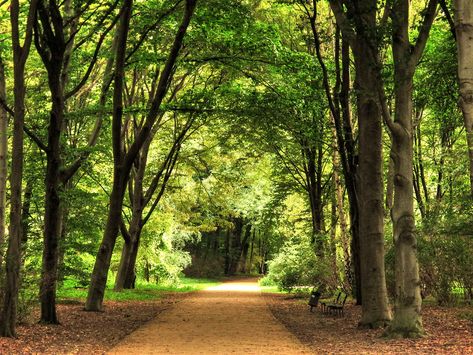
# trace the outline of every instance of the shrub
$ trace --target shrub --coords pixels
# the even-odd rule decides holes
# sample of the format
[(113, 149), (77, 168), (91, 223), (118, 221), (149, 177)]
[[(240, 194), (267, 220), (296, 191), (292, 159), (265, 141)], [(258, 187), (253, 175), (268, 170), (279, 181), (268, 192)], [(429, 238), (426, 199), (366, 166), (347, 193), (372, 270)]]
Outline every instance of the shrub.
[(330, 276), (330, 271), (327, 261), (317, 257), (311, 244), (308, 240), (292, 240), (284, 245), (274, 259), (268, 263), (269, 270), (267, 278), (263, 283), (274, 283), (282, 290), (291, 291), (298, 286), (313, 286), (319, 284), (326, 284)]

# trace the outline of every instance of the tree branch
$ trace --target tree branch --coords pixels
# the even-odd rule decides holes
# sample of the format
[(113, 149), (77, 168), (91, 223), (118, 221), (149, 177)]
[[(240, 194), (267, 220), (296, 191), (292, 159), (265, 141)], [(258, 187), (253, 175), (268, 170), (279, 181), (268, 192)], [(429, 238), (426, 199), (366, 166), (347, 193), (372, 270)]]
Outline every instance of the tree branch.
[(439, 0), (439, 3), (444, 14), (446, 18), (450, 28), (450, 31), (452, 35), (456, 42), (456, 35), (455, 24), (449, 9), (445, 1), (446, 0)]
[(415, 67), (419, 61), (425, 48), (427, 40), (429, 36), (430, 30), (437, 13), (438, 0), (430, 0), (427, 7), (418, 37), (413, 50), (409, 61), (411, 66)]
[(69, 92), (65, 94), (65, 101), (73, 96), (85, 85), (93, 70), (98, 59), (98, 55), (100, 51), (102, 45), (107, 35), (113, 28), (117, 22), (120, 17), (120, 14), (118, 14), (111, 23), (101, 35), (98, 42), (96, 47), (91, 61), (86, 72), (80, 82)]
[(26, 124), (23, 128), (23, 130), (31, 140), (33, 140), (40, 149), (46, 153), (48, 153), (49, 150), (47, 146), (42, 142), (40, 138), (33, 133), (30, 129), (26, 127)]
[(12, 108), (10, 108), (3, 98), (4, 97), (0, 97), (0, 105), (7, 113), (13, 117), (14, 117), (14, 112)]

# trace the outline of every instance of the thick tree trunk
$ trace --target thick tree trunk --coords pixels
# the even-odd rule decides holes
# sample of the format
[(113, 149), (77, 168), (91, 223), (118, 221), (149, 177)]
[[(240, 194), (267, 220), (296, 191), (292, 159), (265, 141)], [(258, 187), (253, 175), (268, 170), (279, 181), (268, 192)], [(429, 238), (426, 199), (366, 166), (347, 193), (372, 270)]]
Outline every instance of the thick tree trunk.
[[(5, 237), (6, 223), (6, 193), (8, 172), (7, 169), (8, 141), (8, 121), (7, 112), (0, 104), (0, 270), (2, 269)], [(6, 82), (5, 77), (4, 66), (1, 56), (0, 59), (0, 101), (6, 103)]]
[(455, 0), (454, 4), (455, 8), (455, 26), (457, 42), (458, 56), (458, 73), (460, 89), (460, 104), (463, 114), (467, 137), (469, 164), (470, 188), (471, 195), (473, 196), (473, 60), (473, 2), (470, 0)]
[[(381, 110), (377, 96), (377, 77), (373, 62), (366, 56), (372, 49), (365, 38), (359, 38), (353, 48), (356, 70), (356, 83), (358, 87), (359, 156), (358, 177), (357, 185), (358, 197), (360, 251), (361, 271), (362, 315), (360, 326), (373, 328), (385, 326), (391, 319), (386, 286), (384, 256), (384, 223), (382, 153), (382, 119)], [(371, 25), (371, 30), (375, 28), (376, 16), (376, 1), (366, 1), (363, 6), (368, 6), (365, 10), (366, 19)]]
[(123, 186), (121, 170), (117, 168), (114, 177), (114, 183), (111, 195), (108, 216), (103, 239), (97, 255), (92, 275), (91, 283), (89, 288), (87, 300), (85, 306), (85, 310), (90, 311), (102, 311), (102, 306), (106, 283), (112, 255), (119, 229), (124, 195), (125, 190)]
[(56, 294), (58, 270), (59, 240), (61, 233), (61, 224), (62, 220), (60, 190), (61, 144), (60, 140), (64, 116), (64, 103), (63, 92), (60, 79), (62, 60), (49, 70), (49, 80), (52, 99), (52, 106), (48, 131), (48, 140), (47, 163), (45, 181), (45, 191), (44, 239), (41, 286), (40, 287), (41, 313), (40, 322), (44, 323), (55, 324), (59, 323), (56, 312)]
[[(115, 282), (115, 290), (130, 289), (134, 287), (136, 258), (137, 257), (142, 229), (142, 221), (141, 219), (142, 209), (133, 211), (132, 221), (130, 225), (129, 234), (129, 240), (125, 241), (123, 247), (118, 271)], [(134, 193), (137, 193), (136, 189)]]
[(413, 174), (412, 123), (411, 119), (412, 109), (412, 75), (410, 80), (403, 75), (396, 83), (395, 95), (396, 99), (396, 121), (402, 128), (392, 135), (393, 144), (392, 149), (394, 165), (394, 203), (391, 212), (393, 223), (393, 234), (395, 246), (395, 260), (396, 292), (393, 321), (390, 326), (389, 333), (402, 333), (403, 336), (410, 337), (423, 334), (422, 318), (420, 314), (422, 299), (421, 301), (419, 272), (416, 251), (416, 243), (413, 198)]
[(126, 183), (129, 175), (129, 171), (124, 171), (125, 168), (131, 170), (131, 167), (124, 167), (124, 159), (123, 144), (121, 140), (123, 108), (123, 91), (125, 70), (126, 46), (133, 3), (133, 0), (123, 0), (122, 12), (119, 26), (117, 30), (117, 45), (116, 66), (114, 77), (113, 113), (112, 126), (112, 141), (114, 160), (114, 170), (112, 190), (109, 200), (109, 210), (103, 238), (98, 252), (91, 277), (91, 280), (85, 305), (85, 310), (90, 311), (102, 311), (102, 306), (111, 259), (119, 229)]

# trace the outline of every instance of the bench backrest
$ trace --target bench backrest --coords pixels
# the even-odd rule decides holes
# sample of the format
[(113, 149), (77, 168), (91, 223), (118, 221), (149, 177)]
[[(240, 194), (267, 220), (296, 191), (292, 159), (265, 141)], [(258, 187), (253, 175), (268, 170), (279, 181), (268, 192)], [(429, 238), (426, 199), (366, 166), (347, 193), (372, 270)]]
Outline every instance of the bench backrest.
[(339, 300), (341, 305), (344, 305), (348, 296), (349, 295), (345, 293), (341, 293), (341, 296)]
[(339, 290), (335, 299), (335, 295), (334, 298), (334, 303), (338, 303), (342, 294), (341, 290), (340, 292)]

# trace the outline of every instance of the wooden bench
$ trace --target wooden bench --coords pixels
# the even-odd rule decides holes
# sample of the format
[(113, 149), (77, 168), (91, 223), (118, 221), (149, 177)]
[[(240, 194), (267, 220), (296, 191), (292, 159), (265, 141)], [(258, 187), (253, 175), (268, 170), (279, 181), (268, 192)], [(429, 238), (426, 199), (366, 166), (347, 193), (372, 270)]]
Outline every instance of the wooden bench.
[(333, 312), (338, 315), (343, 316), (344, 314), (343, 312), (345, 303), (348, 296), (346, 293), (340, 292), (339, 291), (339, 295), (336, 301), (337, 302), (326, 304), (326, 307), (329, 313)]
[(332, 299), (321, 301), (323, 302), (320, 302), (322, 312), (324, 313), (328, 311), (328, 305), (334, 304), (338, 304), (340, 297), (342, 293), (343, 292), (339, 291), (332, 297)]

